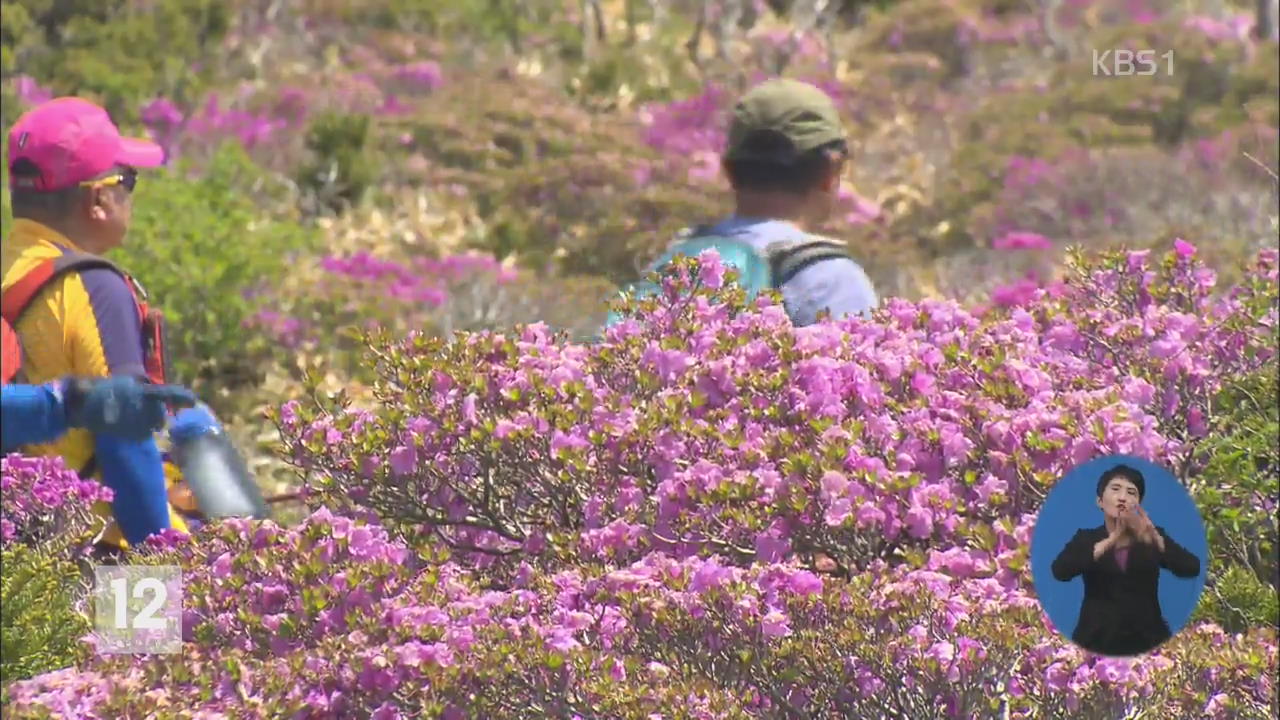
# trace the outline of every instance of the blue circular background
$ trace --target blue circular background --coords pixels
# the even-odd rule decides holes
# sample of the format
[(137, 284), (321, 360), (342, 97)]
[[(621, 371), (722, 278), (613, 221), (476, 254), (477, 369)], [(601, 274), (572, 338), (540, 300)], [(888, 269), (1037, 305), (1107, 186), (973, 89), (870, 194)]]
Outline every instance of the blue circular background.
[(1156, 526), (1162, 527), (1170, 537), (1200, 559), (1200, 574), (1194, 579), (1178, 578), (1166, 569), (1161, 569), (1158, 594), (1162, 612), (1173, 635), (1182, 630), (1194, 610), (1204, 587), (1209, 559), (1206, 533), (1200, 513), (1189, 493), (1166, 467), (1133, 456), (1109, 455), (1081, 464), (1068, 473), (1050, 490), (1039, 512), (1032, 536), (1030, 553), (1034, 583), (1041, 605), (1059, 632), (1069, 639), (1075, 629), (1084, 593), (1082, 576), (1063, 583), (1054, 579), (1050, 568), (1057, 555), (1078, 530), (1102, 525), (1105, 517), (1097, 505), (1097, 482), (1102, 472), (1118, 464), (1126, 464), (1139, 470), (1145, 478), (1145, 493), (1141, 505)]

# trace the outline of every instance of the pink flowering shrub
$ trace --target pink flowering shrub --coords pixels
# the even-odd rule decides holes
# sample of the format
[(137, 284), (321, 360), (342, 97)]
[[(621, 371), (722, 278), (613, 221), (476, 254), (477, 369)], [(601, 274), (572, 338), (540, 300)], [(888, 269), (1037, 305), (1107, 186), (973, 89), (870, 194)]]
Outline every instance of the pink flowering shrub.
[(0, 496), (3, 500), (0, 516), (0, 546), (8, 548), (16, 544), (35, 546), (51, 541), (64, 543), (87, 534), (94, 522), (89, 508), (96, 502), (110, 502), (112, 490), (94, 481), (82, 479), (57, 457), (27, 457), (11, 453), (0, 460)]
[(994, 521), (1036, 508), (1047, 487), (1070, 467), (1097, 454), (1117, 451), (1165, 460), (1179, 472), (1193, 472), (1196, 442), (1204, 436), (1209, 403), (1224, 378), (1247, 372), (1274, 356), (1275, 253), (1261, 255), (1248, 285), (1215, 295), (1213, 272), (1195, 262), (1195, 249), (1182, 242), (1159, 262), (1142, 252), (1112, 254), (1075, 272), (1053, 295), (1037, 288), (1029, 306), (979, 319), (952, 302), (889, 300), (873, 322), (851, 319), (794, 331), (777, 305), (745, 313), (713, 263), (694, 276), (703, 289), (686, 301), (670, 286), (667, 297), (641, 302), (642, 316), (612, 328), (598, 346), (565, 344), (534, 325), (515, 337), (480, 333), (449, 340), (415, 336), (374, 355), (379, 412), (288, 405), (280, 414), (287, 450), (326, 502), (367, 507), (408, 537), (437, 537), (483, 566), (518, 552), (618, 563), (657, 549), (682, 556), (718, 552), (742, 561), (824, 556), (846, 571), (941, 543), (954, 543)]
[(111, 491), (95, 482), (82, 479), (58, 458), (31, 458), (12, 453), (0, 459), (0, 625), (0, 695), (7, 704), (7, 687), (10, 682), (69, 665), (84, 655), (78, 641), (89, 626), (81, 607), (82, 578), (74, 560), (96, 526), (90, 508), (95, 501), (110, 501)]
[[(162, 241), (130, 243), (148, 253), (222, 244), (238, 262), (200, 262), (201, 283), (131, 257), (128, 263), (208, 352), (187, 353), (193, 382), (224, 390), (257, 384), (267, 338), (289, 359), (324, 356), (336, 384), (374, 378), (374, 404), (315, 396), (275, 414), (313, 514), (296, 527), (229, 521), (153, 543), (130, 561), (181, 565), (187, 585), (182, 656), (93, 658), (71, 587), (79, 574), (50, 540), (78, 535), (99, 492), (54, 462), (11, 457), (3, 465), (3, 693), (6, 718), (784, 718), (1274, 717), (1277, 457), (1271, 374), (1277, 361), (1277, 256), (1264, 241), (1273, 185), (1239, 172), (1240, 126), (1275, 126), (1275, 60), (1240, 38), (1238, 22), (1167, 19), (1168, 1), (1063, 2), (1058, 21), (1092, 45), (1176, 48), (1179, 76), (1138, 84), (1103, 80), (1047, 57), (1048, 27), (1013, 3), (911, 1), (874, 12), (837, 73), (816, 34), (753, 33), (695, 80), (683, 56), (684, 7), (653, 37), (625, 46), (612, 25), (604, 49), (579, 47), (577, 3), (463, 3), (437, 10), (321, 0), (233, 7), (224, 45), (155, 83), (82, 61), (8, 83), (6, 94), (28, 104), (77, 77), (197, 167), (216, 142), (232, 138), (254, 156), (227, 185), (246, 200), (165, 223)], [(854, 140), (853, 182), (826, 232), (851, 242), (886, 297), (919, 293), (887, 278), (931, 255), (977, 246), (984, 263), (962, 277), (986, 302), (889, 300), (875, 317), (793, 330), (773, 301), (747, 307), (709, 256), (594, 345), (556, 336), (550, 328), (593, 329), (601, 294), (575, 293), (543, 268), (620, 279), (682, 227), (728, 211), (717, 155), (736, 84), (787, 58), (790, 76), (815, 78), (842, 103)], [(1034, 603), (1026, 549), (1041, 496), (1076, 461), (1118, 450), (1170, 464), (1204, 507), (1214, 551), (1205, 599), (1193, 625), (1146, 659), (1108, 661), (1083, 654), (1059, 636)], [(261, 225), (262, 169), (293, 173), (323, 112), (343, 117), (310, 173), (365, 164), (362, 187), (432, 188), (431, 213), (467, 216), (408, 238), (410, 249), (342, 240), (314, 259), (297, 251), (296, 223)], [(1063, 246), (1210, 237), (1218, 243), (1177, 243), (1169, 255), (1124, 250), (1055, 270)], [(525, 44), (518, 69), (476, 62), (500, 54), (456, 39), (464, 30)], [(223, 279), (215, 333), (197, 323), (210, 278)], [(485, 253), (424, 259), (434, 231)], [(290, 265), (268, 283), (239, 281), (262, 262), (255, 251)], [(166, 195), (139, 202), (139, 220), (183, 204)], [(202, 67), (226, 73), (230, 88), (187, 83)], [(359, 343), (342, 329), (379, 326)], [(731, 2), (707, 6), (720, 26)], [(1240, 271), (1219, 261), (1258, 255)], [(405, 236), (370, 223), (369, 236)]]
[[(936, 553), (921, 570), (877, 565), (852, 580), (834, 580), (783, 562), (740, 568), (715, 557), (677, 559), (659, 552), (611, 569), (524, 570), (510, 583), (495, 584), (481, 573), (450, 563), (428, 563), (376, 525), (320, 510), (291, 531), (266, 523), (227, 522), (145, 562), (177, 563), (184, 567), (187, 639), (182, 656), (97, 656), (71, 668), (10, 685), (7, 717), (209, 717), (233, 711), (256, 717), (361, 718), (524, 718), (532, 708), (542, 716), (716, 718), (858, 717), (888, 708), (905, 716), (1041, 718), (1067, 713), (1088, 717), (1144, 711), (1183, 716), (1262, 717), (1271, 702), (1277, 646), (1264, 632), (1228, 636), (1211, 625), (1197, 626), (1139, 661), (1089, 658), (1048, 629), (1025, 590), (1003, 583), (990, 565), (968, 565), (953, 553)], [(1025, 520), (1014, 534), (1030, 532)], [(1000, 544), (1016, 542), (1006, 531)]]
[[(1216, 265), (1225, 267), (1274, 242), (1275, 182), (1242, 153), (1258, 158), (1276, 157), (1278, 136), (1274, 128), (1239, 129), (1190, 143), (1176, 154), (1136, 148), (1104, 151), (1079, 149), (1052, 160), (1021, 156), (1011, 158), (1006, 167), (998, 200), (990, 207), (974, 214), (973, 229), (982, 237), (990, 237), (994, 249), (1060, 249), (1070, 245), (1102, 246), (1126, 238), (1197, 237), (1211, 232), (1222, 240), (1204, 248)], [(1049, 253), (1039, 267), (1043, 270), (1059, 253)]]
[(1113, 660), (1087, 656), (1055, 632), (1032, 596), (1027, 548), (1040, 496), (1067, 467), (1102, 452), (1128, 452), (1160, 460), (1191, 478), (1202, 472), (1203, 421), (1221, 384), (1275, 360), (1276, 252), (1264, 252), (1236, 288), (1218, 289), (1188, 243), (1164, 256), (1120, 252), (1075, 264), (1059, 295), (977, 318), (951, 302), (890, 303), (874, 317), (793, 330), (769, 298), (748, 308), (714, 254), (685, 263), (661, 296), (631, 304), (632, 316), (594, 345), (571, 344), (534, 325), (509, 336), (482, 333), (378, 342), (370, 357), (380, 377), (376, 412), (339, 403), (289, 404), (278, 413), (287, 451), (308, 479), (307, 500), (322, 506), (296, 528), (229, 520), (137, 555), (134, 562), (181, 565), (185, 580), (184, 653), (180, 656), (82, 658), (72, 667), (9, 686), (11, 717), (211, 717), (235, 711), (256, 717), (451, 718), (597, 717), (754, 718), (860, 717), (888, 710), (904, 717), (1035, 718), (1070, 716), (1266, 717), (1273, 708), (1276, 628), (1251, 626), (1231, 633), (1201, 621), (1143, 659)]

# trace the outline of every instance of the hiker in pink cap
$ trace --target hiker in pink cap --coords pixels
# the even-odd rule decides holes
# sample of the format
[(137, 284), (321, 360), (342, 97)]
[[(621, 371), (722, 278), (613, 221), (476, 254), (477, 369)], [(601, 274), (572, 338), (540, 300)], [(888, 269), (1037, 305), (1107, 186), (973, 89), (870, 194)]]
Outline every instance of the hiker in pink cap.
[[(127, 376), (155, 384), (167, 384), (163, 318), (149, 307), (139, 284), (101, 255), (123, 244), (131, 220), (132, 196), (141, 168), (155, 168), (165, 161), (161, 147), (146, 140), (125, 138), (104, 109), (84, 99), (65, 96), (35, 107), (19, 118), (8, 134), (10, 189), (14, 222), (0, 254), (5, 331), (19, 338), (22, 376), (11, 381), (39, 385), (65, 377), (94, 378)], [(163, 459), (153, 437), (140, 441), (99, 434), (78, 427), (51, 444), (25, 447), (24, 452), (35, 455), (58, 455), (85, 477), (97, 477), (115, 492), (111, 507), (97, 508), (107, 522), (100, 542), (109, 550), (124, 548), (168, 527), (186, 531), (185, 522), (170, 503)]]
[(9, 132), (10, 164), (15, 167), (22, 159), (34, 165), (34, 174), (16, 175), (10, 182), (14, 189), (51, 193), (79, 186), (87, 182), (102, 179), (112, 172), (127, 168), (154, 168), (164, 163), (164, 151), (156, 144), (147, 140), (122, 137), (117, 127), (103, 108), (81, 98), (63, 97), (44, 103), (21, 117)]

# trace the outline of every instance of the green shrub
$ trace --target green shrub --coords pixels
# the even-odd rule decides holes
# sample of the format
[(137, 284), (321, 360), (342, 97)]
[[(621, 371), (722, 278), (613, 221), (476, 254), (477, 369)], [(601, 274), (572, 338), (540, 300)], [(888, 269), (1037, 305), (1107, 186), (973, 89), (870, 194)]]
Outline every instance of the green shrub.
[(307, 131), (306, 146), (313, 159), (299, 172), (298, 184), (311, 194), (319, 205), (336, 212), (359, 202), (375, 179), (375, 165), (368, 150), (371, 120), (367, 115), (324, 114), (314, 120)]
[(73, 665), (80, 654), (79, 639), (89, 631), (88, 619), (74, 607), (76, 597), (82, 596), (80, 572), (74, 563), (56, 556), (46, 549), (37, 549), (15, 543), (0, 554), (0, 598), (4, 598), (0, 605), (0, 686), (6, 686), (13, 681), (32, 677), (40, 673)]
[(1200, 448), (1207, 462), (1204, 469), (1190, 486), (1207, 526), (1209, 543), (1221, 561), (1224, 575), (1233, 567), (1243, 568), (1257, 582), (1271, 586), (1272, 595), (1280, 584), (1280, 568), (1277, 564), (1277, 522), (1275, 514), (1275, 496), (1280, 487), (1280, 450), (1275, 442), (1280, 430), (1280, 405), (1277, 401), (1277, 364), (1273, 362), (1259, 371), (1230, 385), (1217, 399), (1212, 433)]
[(225, 144), (199, 178), (186, 176), (182, 166), (145, 177), (138, 187), (129, 239), (113, 258), (137, 277), (168, 318), (170, 349), (177, 381), (191, 385), (216, 408), (227, 393), (260, 382), (263, 362), (273, 345), (268, 338), (245, 332), (246, 323), (259, 306), (254, 296), (287, 273), (296, 256), (310, 246), (311, 238), (299, 224), (267, 218), (254, 201), (255, 186), (264, 182), (261, 172), (237, 145)]
[(1215, 575), (1207, 585), (1193, 616), (1193, 621), (1213, 621), (1229, 633), (1242, 633), (1253, 627), (1280, 626), (1280, 601), (1274, 588), (1262, 582), (1249, 570), (1239, 565), (1232, 565), (1222, 572)]
[(525, 48), (531, 34), (565, 23), (564, 4), (555, 0), (455, 0), (448, 2), (433, 0), (385, 0), (375, 3), (346, 0), (301, 0), (302, 12), (309, 17), (340, 22), (345, 26), (408, 31), (456, 41), (461, 39), (475, 42), (500, 41), (517, 50)]
[(1251, 627), (1265, 626), (1280, 627), (1280, 567), (1277, 556), (1276, 494), (1280, 487), (1280, 450), (1275, 441), (1280, 432), (1280, 386), (1276, 383), (1280, 365), (1275, 360), (1258, 371), (1229, 384), (1214, 401), (1209, 435), (1198, 448), (1205, 465), (1189, 486), (1205, 519), (1209, 545), (1216, 556), (1209, 569), (1209, 578), (1195, 617), (1216, 622), (1229, 632), (1241, 632)]
[[(1108, 148), (1156, 144), (1169, 148), (1189, 140), (1214, 136), (1252, 122), (1275, 127), (1280, 89), (1274, 48), (1261, 47), (1251, 54), (1240, 43), (1214, 43), (1198, 32), (1180, 27), (1174, 20), (1144, 25), (1107, 26), (1089, 35), (1082, 48), (1167, 48), (1175, 55), (1172, 75), (1164, 64), (1154, 76), (1140, 78), (1094, 76), (1088, 54), (1052, 65), (1047, 60), (1016, 90), (980, 95), (975, 105), (957, 113), (961, 142), (947, 164), (947, 181), (936, 198), (895, 221), (894, 236), (917, 238), (934, 253), (942, 254), (983, 241), (970, 222), (971, 213), (985, 211), (1002, 186), (1002, 177), (1009, 158), (1016, 155), (1053, 160), (1080, 148)], [(940, 16), (918, 21), (921, 33), (942, 20)], [(945, 49), (932, 51), (944, 62), (948, 59)], [(911, 4), (903, 4), (892, 12), (903, 14)], [(904, 31), (909, 39), (914, 25), (908, 23)]]
[(98, 100), (121, 121), (136, 120), (142, 101), (161, 94), (183, 103), (198, 101), (218, 70), (216, 49), (231, 25), (231, 4), (217, 0), (25, 0), (3, 3), (4, 29), (0, 33), (3, 62), (0, 72), (7, 76), (19, 71), (35, 77), (57, 93), (84, 95)]
[(485, 233), (471, 239), (472, 247), (504, 259), (515, 255), (525, 266), (542, 269), (552, 264), (569, 275), (601, 275), (616, 281), (636, 276), (635, 259), (654, 252), (653, 241), (671, 239), (679, 228), (711, 219), (723, 211), (727, 196), (717, 185), (694, 185), (681, 177), (682, 168), (667, 169), (671, 162), (643, 144), (637, 124), (587, 111), (544, 82), (490, 78), (476, 72), (473, 82), (488, 82), (485, 93), (477, 93), (473, 86), (451, 85), (429, 99), (421, 113), (405, 120), (401, 130), (412, 136), (415, 147), (431, 161), (424, 177), (404, 177), (405, 182), (426, 182), (439, 188), (453, 184), (465, 187), (485, 225)]

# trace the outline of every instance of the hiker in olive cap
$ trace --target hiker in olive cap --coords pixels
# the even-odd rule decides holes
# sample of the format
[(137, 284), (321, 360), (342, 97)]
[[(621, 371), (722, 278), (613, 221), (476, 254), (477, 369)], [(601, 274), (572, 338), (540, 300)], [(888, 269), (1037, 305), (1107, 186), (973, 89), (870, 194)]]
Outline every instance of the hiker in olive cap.
[[(836, 206), (843, 168), (849, 156), (846, 136), (837, 108), (825, 92), (812, 85), (789, 79), (775, 79), (759, 85), (742, 97), (734, 108), (722, 165), (735, 194), (735, 215), (702, 231), (706, 234), (735, 236), (765, 250), (773, 246), (774, 282), (795, 325), (800, 326), (816, 323), (819, 313), (827, 310), (833, 318), (869, 312), (879, 303), (871, 283), (863, 269), (848, 254), (844, 243), (812, 235), (806, 229), (825, 221)], [(790, 243), (779, 247), (774, 244), (780, 241)]]
[[(766, 82), (747, 93), (734, 108), (722, 165), (735, 194), (735, 214), (719, 223), (688, 229), (649, 268), (659, 271), (676, 256), (696, 257), (701, 251), (716, 250), (724, 264), (737, 269), (738, 283), (750, 298), (766, 290), (778, 290), (794, 326), (815, 324), (824, 311), (834, 318), (855, 314), (867, 314), (879, 303), (871, 283), (863, 269), (849, 257), (845, 243), (811, 234), (807, 229), (826, 220), (836, 205), (843, 166), (849, 154), (838, 110), (826, 94), (816, 87), (798, 81), (782, 79)], [(656, 287), (647, 279), (632, 284), (626, 291), (641, 295), (656, 292)], [(612, 311), (605, 327), (618, 323), (624, 316)]]

